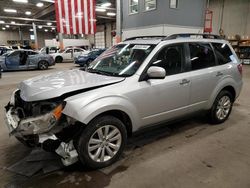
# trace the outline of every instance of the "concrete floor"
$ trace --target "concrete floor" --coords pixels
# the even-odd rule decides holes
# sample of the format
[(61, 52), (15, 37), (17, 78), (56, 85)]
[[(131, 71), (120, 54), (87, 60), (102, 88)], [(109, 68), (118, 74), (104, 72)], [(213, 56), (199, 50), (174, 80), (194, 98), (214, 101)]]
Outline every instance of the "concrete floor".
[(103, 170), (93, 171), (87, 170), (78, 165), (56, 172), (44, 175), (38, 175), (31, 178), (27, 178), (12, 173), (6, 170), (6, 168), (26, 156), (31, 151), (13, 138), (9, 138), (8, 133), (3, 121), (4, 115), (3, 107), (7, 103), (12, 92), (20, 81), (37, 75), (60, 70), (66, 70), (75, 66), (69, 62), (63, 64), (59, 64), (47, 71), (30, 71), (6, 72), (0, 80), (0, 187), (58, 187), (62, 188), (67, 187), (112, 187), (116, 188), (127, 187), (138, 187), (149, 188), (154, 187), (193, 188), (197, 187), (210, 188), (218, 187), (235, 188), (235, 187), (246, 188), (250, 187), (250, 96), (250, 66), (244, 66), (244, 87), (240, 96), (235, 103), (232, 113), (228, 121), (221, 125), (217, 126), (211, 126), (201, 117), (189, 119), (182, 122), (171, 125), (163, 126), (140, 134), (130, 140), (132, 147), (127, 149), (123, 159), (112, 167)]

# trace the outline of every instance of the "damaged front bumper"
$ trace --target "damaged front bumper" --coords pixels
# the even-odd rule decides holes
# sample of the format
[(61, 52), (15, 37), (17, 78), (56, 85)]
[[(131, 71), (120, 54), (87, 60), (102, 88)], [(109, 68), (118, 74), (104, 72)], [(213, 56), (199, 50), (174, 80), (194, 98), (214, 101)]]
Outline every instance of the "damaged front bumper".
[[(24, 142), (28, 145), (34, 146), (38, 146), (42, 147), (45, 151), (53, 151), (60, 155), (62, 159), (63, 164), (66, 166), (70, 165), (78, 161), (78, 155), (76, 150), (74, 146), (72, 138), (70, 134), (66, 136), (67, 138), (66, 140), (64, 135), (65, 135), (69, 132), (64, 130), (68, 125), (66, 118), (62, 116), (61, 112), (63, 107), (57, 108), (51, 112), (35, 117), (20, 118), (20, 111), (23, 111), (19, 108), (17, 108), (12, 104), (10, 103), (5, 107), (6, 111), (6, 117), (5, 119), (7, 128), (8, 128), (10, 136), (15, 136), (19, 141)], [(27, 144), (27, 140), (32, 137), (33, 144)]]

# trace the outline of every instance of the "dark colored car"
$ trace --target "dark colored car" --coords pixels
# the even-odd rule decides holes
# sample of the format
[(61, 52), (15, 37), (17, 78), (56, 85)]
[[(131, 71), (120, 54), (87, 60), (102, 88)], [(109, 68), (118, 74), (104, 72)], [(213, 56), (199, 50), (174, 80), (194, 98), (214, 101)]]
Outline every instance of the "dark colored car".
[(87, 66), (86, 67), (100, 55), (107, 49), (100, 49), (91, 51), (87, 54), (78, 56), (79, 57), (75, 58), (75, 64), (77, 64), (83, 67), (83, 66)]

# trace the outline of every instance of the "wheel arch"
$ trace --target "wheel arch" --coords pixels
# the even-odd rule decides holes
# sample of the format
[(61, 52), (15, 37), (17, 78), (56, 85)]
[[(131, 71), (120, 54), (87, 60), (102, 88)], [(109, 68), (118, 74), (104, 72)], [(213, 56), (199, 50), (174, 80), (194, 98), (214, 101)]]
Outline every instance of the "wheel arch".
[(125, 112), (121, 110), (109, 110), (104, 112), (103, 112), (94, 117), (91, 121), (94, 119), (95, 119), (102, 116), (111, 116), (115, 117), (121, 121), (122, 121), (126, 128), (127, 132), (127, 134), (129, 137), (132, 136), (132, 131), (133, 133), (132, 128), (133, 130), (132, 126), (132, 122), (128, 114)]

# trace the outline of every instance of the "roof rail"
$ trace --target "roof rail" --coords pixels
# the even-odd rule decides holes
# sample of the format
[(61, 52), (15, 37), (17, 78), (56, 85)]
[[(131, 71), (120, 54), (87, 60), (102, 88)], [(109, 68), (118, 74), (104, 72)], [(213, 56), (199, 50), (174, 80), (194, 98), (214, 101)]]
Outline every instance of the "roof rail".
[(167, 37), (168, 36), (159, 36), (155, 35), (157, 36), (138, 36), (125, 39), (124, 41), (127, 41), (139, 39), (155, 39), (153, 38), (159, 39), (163, 39)]
[(224, 39), (220, 36), (211, 34), (197, 33), (182, 33), (178, 34), (174, 34), (167, 37), (162, 40), (170, 40), (180, 38), (189, 38), (187, 37), (191, 38), (193, 36), (197, 38), (201, 37), (205, 39)]

